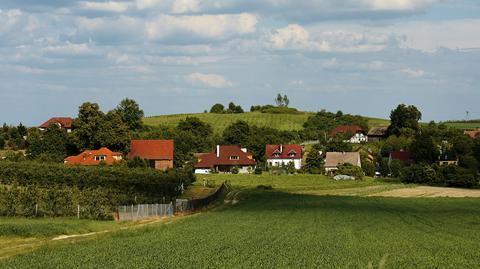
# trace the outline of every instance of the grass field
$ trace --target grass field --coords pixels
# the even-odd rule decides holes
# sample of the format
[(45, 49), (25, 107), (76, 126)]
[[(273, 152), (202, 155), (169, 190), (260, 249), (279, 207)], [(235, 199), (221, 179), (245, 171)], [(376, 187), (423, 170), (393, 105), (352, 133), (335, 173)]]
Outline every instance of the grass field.
[[(175, 127), (181, 119), (182, 120), (188, 117), (196, 117), (203, 121), (212, 125), (216, 133), (220, 133), (229, 125), (239, 120), (243, 120), (252, 125), (260, 127), (270, 127), (281, 130), (301, 130), (305, 121), (315, 113), (309, 112), (304, 112), (297, 114), (272, 114), (256, 112), (246, 112), (248, 113), (236, 114), (217, 114), (207, 113), (189, 114), (167, 115), (150, 117), (144, 118), (144, 123), (151, 126), (157, 126), (161, 124), (166, 126)], [(388, 120), (368, 118), (369, 124), (373, 126), (381, 126), (388, 125)]]
[[(6, 260), (0, 264), (1, 268), (477, 268), (480, 262), (480, 199), (459, 198), (455, 199), (437, 198), (392, 198), (297, 194), (309, 185), (316, 190), (332, 190), (357, 187), (387, 186), (392, 185), (369, 180), (354, 182), (337, 182), (321, 176), (307, 176), (279, 177), (238, 175), (228, 178), (232, 187), (242, 190), (239, 203), (179, 219), (171, 224), (156, 224), (143, 228), (106, 235), (95, 240), (88, 240), (56, 246), (47, 246), (28, 254)], [(259, 183), (271, 185), (275, 188), (270, 191), (254, 190)], [(217, 182), (225, 181), (226, 175), (210, 175), (207, 179)]]

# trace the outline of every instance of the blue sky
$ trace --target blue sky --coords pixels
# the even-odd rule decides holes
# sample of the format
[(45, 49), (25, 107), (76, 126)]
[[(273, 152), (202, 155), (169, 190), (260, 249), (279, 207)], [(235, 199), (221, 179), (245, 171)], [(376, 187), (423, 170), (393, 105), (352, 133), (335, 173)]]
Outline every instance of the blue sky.
[(250, 105), (271, 103), (278, 92), (288, 94), (292, 106), (309, 111), (324, 109), (387, 118), (390, 110), (400, 103), (414, 104), (420, 108), (426, 120), (464, 119), (466, 110), (470, 111), (470, 118), (480, 118), (480, 1), (470, 0), (265, 0), (127, 0), (123, 1), (19, 0), (1, 0), (0, 5), (0, 122), (36, 125), (53, 116), (75, 116), (79, 105), (85, 101), (99, 102), (103, 110), (109, 110), (125, 97), (136, 98), (147, 115), (200, 112), (217, 102), (226, 103), (233, 101), (249, 109)]

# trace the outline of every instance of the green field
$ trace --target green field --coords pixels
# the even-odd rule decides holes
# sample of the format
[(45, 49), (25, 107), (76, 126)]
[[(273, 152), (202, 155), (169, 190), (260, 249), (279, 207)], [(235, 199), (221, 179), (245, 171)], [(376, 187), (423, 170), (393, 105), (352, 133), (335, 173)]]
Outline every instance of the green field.
[[(297, 114), (274, 114), (255, 112), (246, 112), (248, 113), (234, 114), (218, 114), (208, 113), (188, 114), (168, 115), (148, 117), (144, 118), (144, 123), (147, 125), (154, 126), (163, 125), (171, 127), (175, 127), (179, 121), (186, 119), (188, 117), (196, 117), (203, 121), (208, 123), (213, 126), (215, 132), (220, 133), (229, 125), (239, 120), (243, 120), (252, 125), (260, 127), (270, 127), (281, 130), (301, 130), (305, 121), (315, 113), (309, 112), (301, 112)], [(381, 126), (388, 125), (388, 120), (368, 118), (369, 124), (372, 126)]]
[[(232, 175), (228, 179), (239, 200), (236, 204), (219, 207), (215, 210), (181, 218), (171, 223), (149, 225), (148, 227), (106, 235), (95, 240), (85, 240), (74, 243), (44, 247), (31, 253), (3, 261), (0, 267), (5, 268), (478, 268), (480, 261), (480, 199), (424, 198), (383, 198), (375, 197), (298, 194), (309, 186), (317, 191), (396, 185), (372, 181), (337, 182), (322, 176), (307, 176), (303, 175), (276, 177), (264, 176)], [(200, 176), (197, 185), (205, 178), (215, 182), (221, 182), (228, 178), (224, 175)], [(257, 184), (269, 184), (275, 189), (268, 191), (256, 190)]]

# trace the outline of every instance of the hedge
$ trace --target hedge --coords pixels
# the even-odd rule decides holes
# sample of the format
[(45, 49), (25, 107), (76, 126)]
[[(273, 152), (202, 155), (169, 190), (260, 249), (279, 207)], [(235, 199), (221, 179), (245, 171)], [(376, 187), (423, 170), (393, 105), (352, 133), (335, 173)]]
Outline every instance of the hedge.
[(39, 187), (48, 188), (59, 186), (64, 186), (75, 187), (81, 190), (85, 189), (102, 188), (108, 189), (115, 192), (133, 194), (149, 197), (177, 197), (180, 193), (180, 185), (188, 185), (195, 180), (192, 172), (180, 169), (163, 172), (147, 168), (143, 168), (133, 169), (125, 167), (69, 167), (59, 164), (46, 164), (34, 162), (16, 162), (0, 161), (0, 184), (10, 185), (15, 183), (21, 186), (26, 186), (35, 185)]

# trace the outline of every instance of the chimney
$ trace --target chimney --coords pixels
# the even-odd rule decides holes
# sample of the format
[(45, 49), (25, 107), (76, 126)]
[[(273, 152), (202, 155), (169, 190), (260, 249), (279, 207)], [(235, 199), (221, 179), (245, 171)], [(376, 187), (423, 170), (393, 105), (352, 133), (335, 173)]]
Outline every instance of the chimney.
[(248, 151), (247, 148), (241, 148), (241, 151), (245, 153), (249, 152)]
[(283, 144), (280, 144), (280, 153), (283, 153)]
[(220, 145), (217, 145), (216, 154), (217, 158), (221, 157), (220, 156)]

